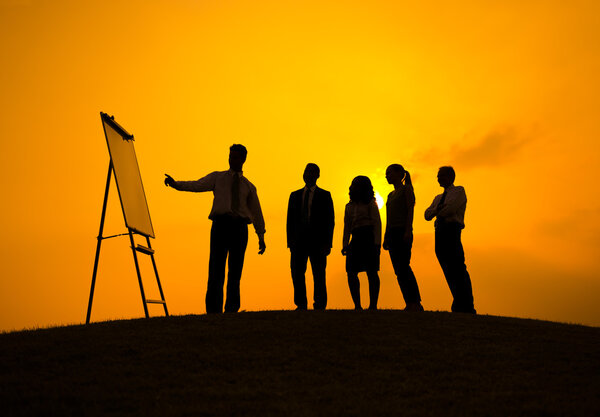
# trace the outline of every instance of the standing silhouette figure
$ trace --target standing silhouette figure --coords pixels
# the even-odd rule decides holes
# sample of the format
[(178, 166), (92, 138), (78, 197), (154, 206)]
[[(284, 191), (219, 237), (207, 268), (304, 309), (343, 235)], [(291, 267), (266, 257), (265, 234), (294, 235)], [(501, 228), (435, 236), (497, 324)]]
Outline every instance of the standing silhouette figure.
[(298, 310), (307, 310), (307, 301), (305, 277), (308, 261), (310, 259), (314, 283), (314, 300), (313, 307), (316, 311), (325, 309), (327, 304), (326, 275), (327, 256), (331, 253), (334, 225), (334, 212), (333, 203), (330, 192), (317, 187), (316, 182), (320, 175), (320, 169), (315, 163), (309, 163), (306, 167), (303, 176), (305, 187), (291, 193), (289, 200), (287, 215), (287, 243), (291, 256), (290, 262), (292, 279), (294, 290), (294, 302)]
[(467, 199), (463, 186), (454, 186), (455, 170), (449, 166), (442, 166), (438, 172), (438, 182), (444, 189), (443, 193), (435, 197), (431, 205), (425, 212), (425, 219), (430, 222), (435, 216), (435, 252), (453, 297), (451, 312), (475, 313), (472, 286), (469, 274), (466, 267), (464, 251), (461, 239), (462, 230), (465, 226), (464, 221)]
[(386, 206), (387, 220), (383, 244), (383, 248), (389, 251), (390, 258), (406, 305), (404, 311), (423, 311), (419, 289), (415, 276), (410, 265), (411, 253), (413, 238), (413, 224), (415, 196), (410, 175), (400, 164), (391, 164), (386, 171), (386, 180), (394, 186), (394, 190), (388, 195)]
[(247, 156), (247, 150), (243, 145), (235, 144), (230, 147), (229, 160), (230, 170), (213, 172), (196, 181), (176, 181), (167, 174), (164, 184), (179, 191), (200, 192), (212, 191), (215, 196), (209, 218), (213, 222), (211, 227), (209, 270), (206, 298), (206, 313), (223, 313), (223, 288), (225, 280), (225, 267), (228, 260), (227, 289), (225, 307), (225, 312), (237, 312), (240, 307), (240, 283), (248, 237), (248, 224), (252, 223), (258, 236), (259, 246), (259, 254), (263, 254), (266, 249), (264, 238), (265, 224), (256, 188), (243, 174), (242, 168)]
[(358, 176), (353, 179), (349, 192), (350, 200), (345, 209), (342, 255), (346, 256), (346, 269), (348, 277), (348, 283), (352, 299), (356, 310), (361, 310), (360, 283), (357, 273), (366, 271), (369, 285), (370, 304), (369, 309), (376, 310), (377, 306), (380, 284), (380, 280), (378, 274), (380, 263), (381, 233), (381, 221), (378, 208), (375, 201), (373, 188), (370, 179), (365, 176)]

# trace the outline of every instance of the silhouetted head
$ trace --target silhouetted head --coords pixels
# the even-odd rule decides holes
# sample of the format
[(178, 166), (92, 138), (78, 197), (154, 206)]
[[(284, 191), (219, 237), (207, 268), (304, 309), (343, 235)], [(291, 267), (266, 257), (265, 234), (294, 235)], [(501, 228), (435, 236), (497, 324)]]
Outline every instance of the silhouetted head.
[(349, 190), (350, 202), (358, 202), (367, 204), (371, 202), (374, 198), (374, 192), (373, 187), (369, 178), (365, 176), (358, 176), (353, 179)]
[(455, 177), (455, 172), (452, 166), (443, 166), (439, 168), (437, 176), (438, 182), (442, 188), (446, 188), (453, 184)]
[(401, 183), (405, 176), (406, 172), (402, 165), (398, 164), (391, 164), (386, 170), (386, 178), (389, 184), (395, 185)]
[(247, 156), (247, 150), (244, 145), (239, 144), (235, 144), (230, 147), (229, 160), (230, 169), (236, 172), (241, 172), (242, 168)]
[(316, 164), (312, 163), (308, 163), (305, 169), (303, 176), (306, 186), (311, 187), (315, 185), (317, 180), (320, 176), (320, 170), (318, 166)]

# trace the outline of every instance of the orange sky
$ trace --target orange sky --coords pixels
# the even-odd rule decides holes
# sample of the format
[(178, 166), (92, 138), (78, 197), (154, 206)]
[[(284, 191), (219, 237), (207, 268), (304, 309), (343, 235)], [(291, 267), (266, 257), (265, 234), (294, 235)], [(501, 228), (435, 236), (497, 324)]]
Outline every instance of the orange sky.
[[(196, 179), (212, 171), (227, 169), (228, 146), (240, 142), (250, 150), (244, 173), (257, 186), (266, 221), (267, 254), (258, 257), (256, 237), (251, 234), (242, 281), (242, 310), (293, 309), (289, 254), (285, 246), (285, 217), (289, 192), (302, 187), (302, 170), (308, 161), (321, 166), (320, 186), (333, 192), (337, 226), (328, 268), (329, 308), (352, 307), (340, 251), (344, 207), (352, 177), (367, 174), (384, 198), (391, 189), (383, 177), (387, 164), (400, 162), (412, 173), (416, 192), (415, 237), (412, 262), (426, 310), (449, 310), (451, 297), (433, 251), (433, 225), (423, 220), (423, 212), (440, 189), (435, 179), (438, 166), (452, 163), (469, 199), (463, 238), (477, 309), (482, 314), (507, 315), (600, 325), (600, 200), (597, 182), (600, 160), (600, 79), (600, 7), (596, 1), (466, 1), (417, 3), (400, 1), (128, 1), (0, 0), (0, 156), (3, 169), (0, 219), (0, 330), (83, 322), (85, 318), (108, 159), (99, 113), (104, 110), (135, 135), (137, 154), (157, 239), (152, 242), (171, 314), (203, 313), (208, 257), (210, 194), (177, 193), (161, 184), (166, 171), (178, 179)], [(143, 316), (128, 238), (104, 241), (91, 320)], [(382, 253), (380, 307), (401, 309), (404, 304), (386, 252)], [(106, 234), (122, 233), (125, 227), (114, 187), (107, 214)], [(157, 298), (149, 261), (142, 258), (147, 296)], [(361, 277), (363, 297), (367, 297), (366, 277)], [(151, 315), (160, 315), (160, 306), (150, 306)], [(313, 289), (308, 275), (309, 299)]]

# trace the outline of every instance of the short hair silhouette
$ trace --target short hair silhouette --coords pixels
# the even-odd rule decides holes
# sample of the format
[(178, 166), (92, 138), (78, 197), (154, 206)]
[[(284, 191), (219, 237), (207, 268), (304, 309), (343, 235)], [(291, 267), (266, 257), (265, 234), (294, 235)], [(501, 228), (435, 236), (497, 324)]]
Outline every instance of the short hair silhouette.
[(371, 202), (374, 198), (374, 192), (373, 187), (369, 178), (365, 176), (358, 176), (353, 179), (349, 190), (350, 202), (359, 202), (367, 204)]
[(451, 182), (454, 182), (456, 174), (454, 168), (451, 166), (443, 166), (441, 167), (440, 167), (438, 172), (443, 174), (448, 175), (451, 180)]
[(321, 176), (320, 175), (320, 169), (317, 164), (313, 163), (308, 163), (305, 169), (312, 168), (316, 170), (317, 175)]
[(239, 152), (242, 157), (242, 162), (245, 162), (247, 155), (247, 150), (245, 146), (240, 144), (233, 144), (230, 148), (230, 152), (234, 151), (235, 152)]

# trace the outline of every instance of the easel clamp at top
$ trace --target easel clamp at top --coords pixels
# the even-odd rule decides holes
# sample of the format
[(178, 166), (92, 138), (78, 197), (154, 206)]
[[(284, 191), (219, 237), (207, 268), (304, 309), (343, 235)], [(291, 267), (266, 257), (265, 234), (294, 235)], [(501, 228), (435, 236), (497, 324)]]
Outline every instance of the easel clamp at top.
[(101, 116), (103, 121), (110, 125), (116, 131), (121, 135), (124, 140), (128, 140), (134, 141), (134, 136), (126, 131), (125, 129), (114, 120), (114, 116), (109, 116), (108, 114), (101, 112)]

